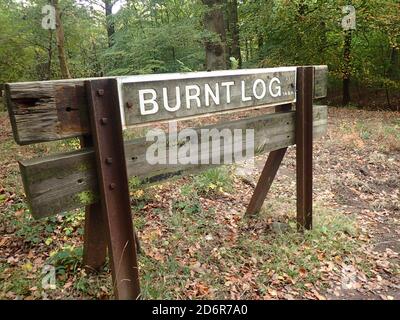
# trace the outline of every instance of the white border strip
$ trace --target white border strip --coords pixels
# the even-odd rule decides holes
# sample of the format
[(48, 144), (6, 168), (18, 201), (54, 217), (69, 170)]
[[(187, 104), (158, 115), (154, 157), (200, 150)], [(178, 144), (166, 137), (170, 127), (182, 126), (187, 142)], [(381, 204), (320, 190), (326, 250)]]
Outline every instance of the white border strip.
[(275, 68), (267, 68), (247, 69), (229, 70), (213, 71), (207, 72), (207, 71), (184, 73), (174, 73), (152, 74), (145, 75), (123, 76), (117, 78), (121, 80), (121, 84), (142, 82), (161, 81), (174, 80), (189, 79), (208, 78), (226, 76), (235, 76), (257, 74), (266, 73), (283, 72), (287, 72), (296, 71), (297, 67), (279, 67)]
[(122, 83), (121, 78), (117, 78), (118, 96), (120, 112), (122, 128), (123, 130), (127, 129), (126, 124), (125, 115), (125, 111), (123, 106), (122, 87)]

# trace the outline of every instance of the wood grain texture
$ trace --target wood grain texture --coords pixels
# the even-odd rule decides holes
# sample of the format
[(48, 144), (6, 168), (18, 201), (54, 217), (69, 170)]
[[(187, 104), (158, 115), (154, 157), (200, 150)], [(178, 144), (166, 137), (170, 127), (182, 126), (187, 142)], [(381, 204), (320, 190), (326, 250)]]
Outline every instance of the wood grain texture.
[(313, 188), (313, 126), (311, 125), (313, 122), (313, 92), (311, 84), (314, 77), (314, 69), (311, 67), (299, 67), (297, 71), (297, 81), (298, 95), (296, 103), (296, 192), (297, 222), (297, 227), (299, 231), (312, 230)]
[[(291, 70), (281, 71), (274, 71), (277, 69), (258, 69), (257, 71), (265, 70), (261, 73), (218, 76), (222, 72), (214, 72), (215, 76), (207, 76), (200, 78), (191, 78), (122, 83), (121, 87), (122, 95), (122, 107), (124, 108), (125, 126), (134, 126), (139, 124), (194, 117), (204, 114), (210, 114), (255, 107), (291, 103), (295, 101), (295, 80), (296, 71), (293, 67)], [(159, 109), (155, 114), (141, 114), (139, 92), (148, 89), (154, 90), (156, 98), (154, 102), (144, 105), (151, 111), (155, 102)], [(167, 107), (172, 108), (178, 105), (179, 109), (175, 111), (166, 111), (164, 98), (168, 100)], [(206, 87), (215, 94), (218, 104), (207, 93)], [(195, 99), (187, 101), (187, 97), (196, 92), (197, 87), (198, 95)], [(280, 95), (275, 97), (271, 94), (278, 95), (278, 88), (280, 88)], [(260, 95), (258, 100), (253, 91), (255, 87), (255, 94)], [(230, 84), (228, 89), (223, 83)], [(262, 83), (265, 87), (263, 92)], [(193, 89), (188, 90), (189, 86)], [(258, 84), (253, 87), (254, 83)]]
[(278, 170), (285, 154), (288, 148), (283, 148), (271, 152), (263, 169), (249, 204), (246, 210), (246, 215), (253, 215), (259, 212), (268, 193)]
[(6, 102), (12, 126), (15, 141), (20, 145), (61, 139), (79, 136), (89, 132), (87, 106), (83, 82), (53, 82), (48, 81), (44, 82), (6, 84), (5, 89)]
[[(97, 182), (93, 150), (91, 148), (19, 162), (27, 198), (33, 217), (39, 218), (63, 212), (95, 202), (98, 198)], [(273, 151), (295, 144), (295, 111), (271, 114), (204, 127), (210, 129), (215, 128), (220, 130), (224, 128), (237, 129), (244, 129), (249, 128), (254, 129), (255, 140), (254, 145), (256, 154)], [(209, 169), (212, 165), (203, 164), (174, 165), (160, 164), (150, 165), (146, 160), (146, 150), (154, 141), (147, 141), (143, 138), (125, 142), (125, 152), (128, 176), (135, 182), (140, 179), (142, 185), (153, 184), (177, 176)], [(316, 138), (325, 134), (327, 126), (327, 106), (314, 106), (314, 134)], [(220, 157), (222, 158), (231, 151), (222, 149)], [(211, 158), (213, 152), (211, 148), (207, 157)]]
[[(70, 80), (58, 80), (37, 82), (11, 83), (5, 85), (5, 100), (9, 114), (15, 140), (18, 144), (23, 145), (47, 141), (50, 141), (80, 136), (89, 133), (88, 111), (85, 91), (83, 83), (85, 79), (74, 79)], [(321, 98), (326, 96), (326, 89), (327, 81), (326, 77), (327, 71), (327, 66), (317, 66), (315, 70), (315, 82), (314, 86), (315, 94), (315, 98)]]

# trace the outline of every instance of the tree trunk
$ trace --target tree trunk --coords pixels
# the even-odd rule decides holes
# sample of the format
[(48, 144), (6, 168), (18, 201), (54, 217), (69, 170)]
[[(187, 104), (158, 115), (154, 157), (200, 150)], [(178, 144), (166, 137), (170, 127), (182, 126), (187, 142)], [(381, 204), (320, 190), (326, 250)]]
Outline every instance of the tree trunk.
[(258, 33), (257, 36), (258, 53), (258, 58), (260, 62), (264, 60), (264, 56), (263, 51), (264, 42), (263, 35), (260, 33)]
[(204, 15), (204, 19), (203, 20), (205, 29), (218, 35), (219, 40), (215, 41), (208, 39), (205, 42), (206, 61), (205, 66), (207, 71), (225, 69), (227, 68), (226, 53), (226, 37), (224, 20), (223, 9), (223, 0), (202, 0), (203, 4), (207, 6), (207, 9)]
[(113, 43), (113, 36), (115, 32), (115, 26), (112, 15), (112, 10), (113, 4), (114, 6), (113, 0), (103, 0), (105, 5), (106, 23), (107, 32), (108, 42), (108, 46), (111, 47), (112, 47)]
[(391, 50), (390, 63), (390, 65), (388, 71), (388, 75), (391, 80), (398, 80), (400, 79), (400, 75), (399, 56), (399, 49), (393, 46)]
[(69, 70), (65, 53), (64, 41), (64, 32), (62, 23), (61, 18), (61, 14), (60, 9), (58, 4), (58, 0), (52, 0), (53, 5), (55, 9), (56, 17), (56, 40), (58, 53), (58, 57), (59, 61), (61, 74), (62, 78), (66, 79), (71, 78), (71, 75)]
[[(391, 48), (390, 63), (387, 74), (389, 79), (393, 81), (397, 81), (400, 80), (399, 56), (399, 50), (395, 47), (394, 46)], [(386, 94), (388, 106), (389, 108), (393, 108), (392, 107), (390, 99), (390, 93), (389, 89), (387, 85), (385, 85)], [(397, 112), (399, 109), (399, 107), (397, 107)]]
[(343, 60), (344, 58), (342, 75), (343, 79), (342, 105), (345, 106), (349, 104), (351, 100), (350, 93), (350, 88), (351, 66), (351, 48), (352, 36), (352, 32), (353, 31), (349, 30), (345, 32), (344, 51)]
[(249, 60), (249, 48), (248, 41), (246, 38), (245, 43), (245, 57), (247, 63)]
[(50, 80), (51, 78), (51, 67), (52, 63), (53, 45), (53, 30), (50, 29), (49, 32), (49, 46), (47, 49), (48, 55), (47, 68), (46, 75), (46, 79), (44, 80)]
[(227, 0), (227, 28), (229, 35), (228, 58), (234, 57), (238, 62), (239, 69), (242, 65), (242, 60), (241, 56), (239, 36), (238, 17), (238, 7), (237, 0)]

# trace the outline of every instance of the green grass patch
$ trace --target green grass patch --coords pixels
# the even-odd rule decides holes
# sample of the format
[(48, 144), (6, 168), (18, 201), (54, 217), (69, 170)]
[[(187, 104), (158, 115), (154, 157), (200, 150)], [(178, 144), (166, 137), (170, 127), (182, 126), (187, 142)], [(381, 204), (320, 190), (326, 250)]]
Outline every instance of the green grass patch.
[[(267, 222), (272, 216), (263, 213), (254, 220), (241, 219), (236, 239), (229, 238), (229, 228), (218, 220), (213, 210), (202, 210), (194, 212), (186, 209), (194, 206), (187, 197), (183, 204), (173, 207), (172, 215), (167, 222), (167, 229), (171, 232), (160, 238), (155, 238), (149, 246), (163, 252), (174, 252), (166, 255), (165, 261), (158, 261), (148, 256), (140, 256), (143, 297), (154, 299), (169, 299), (184, 298), (189, 286), (192, 282), (205, 284), (210, 290), (204, 298), (225, 298), (230, 296), (231, 285), (225, 276), (230, 275), (237, 278), (240, 284), (246, 272), (253, 272), (254, 281), (252, 290), (261, 294), (276, 285), (276, 279), (280, 279), (280, 285), (291, 285), (299, 292), (306, 290), (309, 283), (313, 284), (321, 279), (324, 267), (329, 263), (335, 264), (338, 273), (341, 268), (337, 261), (353, 261), (353, 255), (359, 253), (361, 246), (356, 238), (358, 231), (353, 217), (319, 207), (315, 209), (314, 229), (301, 234), (297, 231), (295, 219), (290, 217), (286, 231), (275, 232), (270, 229)], [(362, 261), (357, 266), (366, 273), (370, 267), (368, 262)], [(262, 231), (255, 236), (252, 227), (253, 221)], [(192, 272), (192, 264), (197, 264), (200, 271)], [(252, 296), (251, 291), (242, 293), (244, 298)], [(187, 257), (191, 251), (191, 259)]]
[(211, 194), (217, 194), (223, 192), (231, 192), (233, 189), (233, 179), (232, 175), (230, 171), (227, 167), (216, 167), (203, 172), (195, 176), (193, 180), (193, 186), (196, 191), (200, 194), (206, 195)]

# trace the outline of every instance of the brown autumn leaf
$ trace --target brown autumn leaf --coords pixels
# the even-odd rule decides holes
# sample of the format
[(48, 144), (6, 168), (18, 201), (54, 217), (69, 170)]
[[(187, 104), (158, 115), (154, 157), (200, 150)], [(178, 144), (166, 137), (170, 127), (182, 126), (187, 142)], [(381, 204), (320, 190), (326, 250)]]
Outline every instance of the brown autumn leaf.
[(299, 269), (299, 271), (300, 277), (305, 278), (307, 275), (308, 274), (306, 269), (302, 267)]

